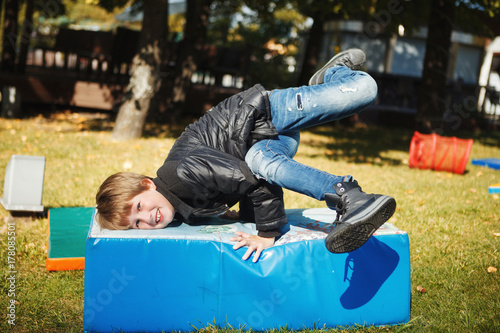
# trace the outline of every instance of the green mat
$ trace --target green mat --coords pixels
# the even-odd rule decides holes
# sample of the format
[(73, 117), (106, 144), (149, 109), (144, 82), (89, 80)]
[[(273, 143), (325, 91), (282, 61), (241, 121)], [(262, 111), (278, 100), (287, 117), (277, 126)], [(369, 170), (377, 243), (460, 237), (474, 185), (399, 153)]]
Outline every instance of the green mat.
[(94, 207), (73, 207), (71, 208), (54, 208), (49, 210), (48, 221), (48, 237), (47, 244), (48, 250), (47, 255), (46, 266), (48, 270), (59, 270), (84, 269), (85, 244), (90, 224), (94, 211)]

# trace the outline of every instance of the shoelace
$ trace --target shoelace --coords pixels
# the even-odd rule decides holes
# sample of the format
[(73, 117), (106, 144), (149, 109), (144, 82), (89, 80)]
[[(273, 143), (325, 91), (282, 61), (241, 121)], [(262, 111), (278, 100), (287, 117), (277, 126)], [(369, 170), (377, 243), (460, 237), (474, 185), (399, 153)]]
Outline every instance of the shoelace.
[(340, 221), (341, 217), (345, 214), (347, 206), (348, 205), (341, 200), (337, 203), (336, 210), (337, 214), (335, 219), (334, 224), (342, 224), (343, 222), (344, 221)]
[(345, 222), (340, 220), (345, 214), (347, 212), (350, 201), (349, 197), (345, 195), (341, 197), (336, 206), (336, 210), (337, 214), (336, 219), (334, 222), (334, 224), (341, 224)]

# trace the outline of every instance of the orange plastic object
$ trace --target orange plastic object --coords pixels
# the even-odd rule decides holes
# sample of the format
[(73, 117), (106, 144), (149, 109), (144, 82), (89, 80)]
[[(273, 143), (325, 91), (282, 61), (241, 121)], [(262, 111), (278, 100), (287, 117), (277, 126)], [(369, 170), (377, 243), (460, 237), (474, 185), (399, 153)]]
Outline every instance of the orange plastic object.
[(85, 258), (46, 258), (46, 269), (49, 271), (53, 271), (74, 270), (83, 270), (85, 266)]
[(454, 137), (445, 137), (434, 134), (422, 134), (417, 131), (415, 131), (411, 141), (409, 156), (409, 166), (412, 168), (429, 169), (452, 172), (458, 174), (463, 174), (465, 170), (472, 147), (473, 139), (461, 139)]

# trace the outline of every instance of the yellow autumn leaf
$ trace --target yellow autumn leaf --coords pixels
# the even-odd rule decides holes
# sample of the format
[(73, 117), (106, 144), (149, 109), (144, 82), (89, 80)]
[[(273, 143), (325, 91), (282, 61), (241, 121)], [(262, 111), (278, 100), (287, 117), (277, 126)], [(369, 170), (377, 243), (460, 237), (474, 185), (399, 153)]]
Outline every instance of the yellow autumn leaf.
[(495, 273), (497, 272), (497, 268), (493, 267), (494, 266), (489, 266), (487, 269), (488, 273)]

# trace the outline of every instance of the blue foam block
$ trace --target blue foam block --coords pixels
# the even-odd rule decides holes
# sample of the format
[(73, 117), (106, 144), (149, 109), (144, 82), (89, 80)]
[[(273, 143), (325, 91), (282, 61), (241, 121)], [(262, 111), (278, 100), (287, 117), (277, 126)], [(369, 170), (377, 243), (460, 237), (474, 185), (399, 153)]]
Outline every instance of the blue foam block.
[(488, 167), (493, 169), (500, 170), (500, 158), (485, 158), (483, 159), (473, 159), (472, 162), (473, 165), (484, 166)]
[(499, 183), (497, 184), (496, 184), (489, 186), (489, 194), (496, 194), (500, 193), (500, 183)]
[(307, 328), (332, 327), (358, 324), (365, 325), (380, 325), (404, 323), (410, 319), (410, 275), (409, 242), (407, 234), (388, 223), (381, 227), (373, 237), (359, 249), (347, 254), (332, 254), (325, 249), (324, 240), (336, 215), (329, 209), (287, 210), (289, 224), (283, 235), (274, 246), (264, 251), (257, 263), (240, 260), (247, 249), (233, 250), (230, 238), (237, 229), (256, 235), (255, 225), (250, 223), (235, 223), (217, 218), (207, 219), (203, 225), (191, 226), (184, 224), (159, 230), (131, 230), (119, 231), (101, 230), (93, 220), (86, 245), (85, 264), (84, 332), (106, 332), (119, 331), (130, 332), (191, 331), (210, 325), (241, 327), (245, 329), (262, 330), (285, 327), (296, 330)]

